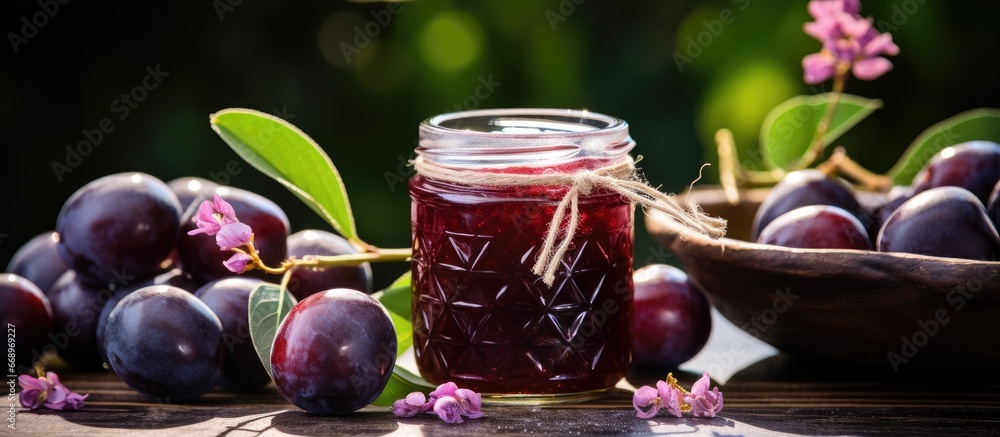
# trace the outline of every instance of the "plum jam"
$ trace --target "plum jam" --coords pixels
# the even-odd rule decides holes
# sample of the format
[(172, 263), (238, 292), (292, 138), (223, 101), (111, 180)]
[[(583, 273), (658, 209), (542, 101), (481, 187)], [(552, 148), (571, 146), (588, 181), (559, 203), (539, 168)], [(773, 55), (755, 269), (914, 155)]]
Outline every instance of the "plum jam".
[[(571, 187), (567, 185), (500, 186), (483, 183), (457, 183), (417, 174), (410, 181), (413, 252), (413, 320), (415, 355), (421, 375), (435, 385), (449, 381), (484, 394), (487, 401), (531, 403), (579, 401), (596, 397), (622, 379), (630, 362), (633, 249), (633, 205), (618, 194), (599, 188), (578, 198), (579, 221), (550, 287), (532, 270), (560, 203)], [(472, 111), (436, 116), (421, 124), (419, 154), (423, 160), (476, 174), (516, 174), (539, 175), (595, 170), (620, 162), (634, 145), (623, 120), (583, 111), (526, 109)]]

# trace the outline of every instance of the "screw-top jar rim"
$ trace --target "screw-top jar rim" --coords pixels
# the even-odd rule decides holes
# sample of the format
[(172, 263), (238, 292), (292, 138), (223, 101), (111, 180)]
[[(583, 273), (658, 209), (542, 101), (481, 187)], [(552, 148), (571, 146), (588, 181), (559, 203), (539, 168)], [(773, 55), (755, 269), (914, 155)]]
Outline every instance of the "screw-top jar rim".
[(613, 161), (626, 155), (636, 145), (629, 135), (628, 124), (622, 119), (586, 110), (536, 108), (508, 108), (464, 111), (437, 115), (424, 120), (420, 125), (417, 153), (426, 160), (445, 165), (466, 167), (524, 165), (552, 165), (583, 158)]

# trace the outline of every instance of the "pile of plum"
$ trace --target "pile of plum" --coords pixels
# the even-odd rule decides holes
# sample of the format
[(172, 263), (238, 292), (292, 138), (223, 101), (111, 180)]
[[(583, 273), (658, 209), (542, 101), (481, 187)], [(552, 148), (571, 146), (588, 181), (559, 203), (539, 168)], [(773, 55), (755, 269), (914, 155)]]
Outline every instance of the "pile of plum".
[[(305, 230), (291, 235), (287, 216), (275, 203), (259, 195), (197, 178), (183, 178), (167, 183), (144, 173), (121, 173), (98, 178), (79, 189), (65, 203), (57, 219), (56, 230), (35, 237), (16, 252), (0, 282), (0, 318), (16, 328), (15, 354), (18, 373), (29, 373), (31, 364), (54, 353), (78, 369), (111, 368), (124, 382), (145, 395), (165, 401), (195, 398), (217, 386), (230, 391), (248, 391), (271, 381), (255, 351), (248, 328), (248, 297), (257, 285), (281, 279), (254, 271), (236, 276), (222, 265), (232, 253), (220, 251), (213, 236), (191, 234), (201, 201), (218, 195), (232, 205), (238, 219), (252, 227), (261, 257), (273, 267), (289, 256), (348, 254), (358, 251), (340, 236), (320, 230)], [(386, 311), (365, 293), (371, 293), (372, 277), (369, 265), (319, 270), (304, 268), (295, 270), (288, 289), (305, 306), (311, 302), (315, 316), (300, 317), (299, 327), (278, 332), (284, 343), (309, 347), (317, 329), (337, 341), (355, 341), (353, 348), (342, 347), (354, 357), (339, 356), (335, 348), (318, 345), (313, 348), (328, 355), (309, 359), (339, 360), (346, 369), (352, 362), (381, 354), (383, 344), (395, 344), (395, 334)], [(308, 368), (293, 357), (281, 360), (285, 377)], [(355, 309), (336, 320), (335, 315), (319, 314), (337, 306)], [(366, 354), (361, 336), (371, 336), (372, 354)], [(357, 399), (366, 404), (381, 392), (384, 380), (370, 399)], [(336, 333), (339, 326), (351, 332)]]
[(996, 261), (1000, 255), (1000, 236), (997, 231), (1000, 215), (1000, 144), (986, 141), (972, 141), (945, 148), (932, 157), (916, 176), (911, 186), (895, 186), (884, 196), (862, 196), (869, 193), (857, 193), (844, 181), (828, 177), (818, 170), (803, 170), (790, 173), (773, 188), (758, 210), (753, 225), (753, 238), (759, 243), (798, 248), (876, 250), (880, 252), (900, 252), (931, 256)]
[[(213, 236), (187, 233), (195, 229), (200, 204), (216, 195), (231, 204), (239, 221), (251, 226), (261, 258), (272, 268), (288, 257), (358, 253), (356, 248), (340, 236), (321, 230), (306, 230), (291, 234), (287, 216), (274, 202), (251, 192), (191, 177), (165, 183), (146, 173), (123, 173), (102, 177), (83, 186), (64, 203), (54, 230), (33, 238), (16, 252), (0, 282), (0, 318), (16, 328), (15, 355), (18, 373), (30, 373), (32, 364), (55, 354), (79, 370), (109, 369), (138, 392), (165, 403), (195, 398), (217, 387), (230, 391), (250, 391), (271, 381), (254, 348), (248, 321), (248, 299), (259, 284), (280, 282), (280, 278), (256, 270), (236, 275), (222, 265), (232, 253), (220, 251)], [(289, 401), (313, 413), (349, 413), (372, 402), (385, 386), (395, 361), (396, 335), (387, 311), (366, 293), (372, 292), (372, 272), (367, 266), (294, 270), (288, 288), (298, 302), (277, 330), (271, 354), (271, 370), (278, 389)], [(708, 301), (680, 269), (666, 265), (654, 265), (635, 271), (634, 356), (637, 367), (670, 370), (697, 354), (707, 341), (712, 327)]]

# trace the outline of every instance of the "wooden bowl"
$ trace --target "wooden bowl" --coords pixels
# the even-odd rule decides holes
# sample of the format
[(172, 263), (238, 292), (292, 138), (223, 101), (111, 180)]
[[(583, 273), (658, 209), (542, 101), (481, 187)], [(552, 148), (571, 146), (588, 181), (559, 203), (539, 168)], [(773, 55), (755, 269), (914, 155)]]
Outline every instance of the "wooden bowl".
[(826, 358), (853, 363), (888, 367), (896, 372), (911, 370), (1000, 370), (1000, 263), (857, 250), (797, 249), (751, 243), (730, 238), (713, 239), (676, 223), (661, 213), (646, 216), (647, 231), (678, 256), (692, 281), (707, 294), (716, 308), (738, 327), (785, 352)]

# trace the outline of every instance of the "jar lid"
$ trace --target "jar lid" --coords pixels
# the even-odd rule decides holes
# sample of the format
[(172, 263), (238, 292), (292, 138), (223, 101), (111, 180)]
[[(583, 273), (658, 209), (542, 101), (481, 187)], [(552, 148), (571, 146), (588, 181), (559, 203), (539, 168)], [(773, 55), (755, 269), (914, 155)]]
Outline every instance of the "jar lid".
[(551, 165), (584, 158), (614, 160), (627, 154), (636, 145), (629, 135), (628, 123), (618, 118), (585, 110), (531, 108), (513, 108), (464, 111), (433, 116), (420, 124), (417, 153), (425, 159), (442, 165), (469, 166)]

